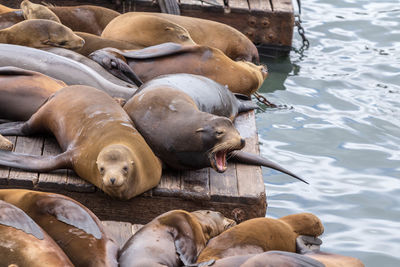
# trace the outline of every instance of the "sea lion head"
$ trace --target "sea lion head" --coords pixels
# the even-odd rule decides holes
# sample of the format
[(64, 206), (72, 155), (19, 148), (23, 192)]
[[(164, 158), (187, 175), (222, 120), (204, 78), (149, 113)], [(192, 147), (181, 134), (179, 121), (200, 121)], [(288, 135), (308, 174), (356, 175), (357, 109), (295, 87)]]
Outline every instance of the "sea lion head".
[(238, 61), (237, 63), (243, 67), (247, 70), (253, 75), (254, 79), (255, 86), (253, 86), (257, 89), (261, 86), (268, 75), (268, 71), (267, 66), (263, 65), (257, 65), (252, 63), (248, 61)]
[(3, 30), (10, 34), (8, 34), (9, 43), (27, 46), (37, 48), (41, 48), (53, 46), (69, 49), (74, 49), (81, 48), (84, 44), (84, 40), (80, 37), (73, 33), (73, 31), (67, 27), (63, 25), (50, 20), (37, 19), (23, 21), (16, 24), (11, 27)]
[(220, 234), (226, 230), (236, 225), (235, 221), (225, 217), (222, 213), (216, 211), (204, 210), (199, 210), (190, 213), (195, 216), (202, 227), (204, 233), (207, 240), (211, 239), (211, 238)]
[(298, 234), (298, 235), (315, 236), (313, 237), (318, 236), (322, 234), (324, 232), (324, 228), (322, 223), (320, 219), (315, 215), (311, 213), (297, 213), (299, 214), (294, 214), (286, 216), (279, 218), (279, 220), (281, 220), (285, 222), (290, 225), (294, 232)]
[(26, 20), (31, 19), (45, 19), (54, 21), (58, 23), (62, 23), (61, 22), (57, 15), (54, 13), (47, 7), (43, 5), (31, 3), (29, 0), (25, 0), (21, 2), (20, 6), (23, 13), (23, 15)]
[(126, 145), (113, 144), (115, 145), (110, 145), (102, 149), (99, 154), (96, 162), (98, 171), (101, 177), (102, 183), (101, 189), (110, 195), (122, 199), (126, 199), (130, 198), (130, 194), (134, 187), (134, 179), (136, 176), (136, 171), (134, 158), (130, 149)]
[(227, 155), (231, 152), (235, 150), (239, 150), (243, 148), (245, 144), (245, 140), (242, 138), (237, 130), (234, 126), (231, 120), (225, 117), (213, 116), (211, 120), (206, 120), (203, 124), (203, 126), (196, 129), (196, 135), (202, 140), (202, 144), (211, 167), (218, 172), (223, 173), (227, 168)]

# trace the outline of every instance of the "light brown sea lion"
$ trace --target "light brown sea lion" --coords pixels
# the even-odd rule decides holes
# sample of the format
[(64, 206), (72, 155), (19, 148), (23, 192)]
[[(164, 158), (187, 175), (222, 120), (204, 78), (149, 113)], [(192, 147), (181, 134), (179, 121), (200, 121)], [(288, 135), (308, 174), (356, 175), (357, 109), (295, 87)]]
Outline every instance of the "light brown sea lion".
[(5, 150), (12, 151), (13, 147), (13, 143), (4, 137), (0, 134), (0, 150)]
[(45, 19), (54, 21), (58, 23), (61, 23), (60, 19), (47, 7), (43, 5), (33, 3), (28, 0), (23, 0), (20, 5), (22, 11), (25, 19)]
[(3, 29), (10, 27), (16, 24), (16, 23), (24, 21), (24, 19), (23, 14), (21, 10), (17, 10), (15, 11), (9, 12), (1, 14), (0, 15), (0, 30)]
[(183, 210), (173, 210), (160, 215), (144, 226), (129, 239), (120, 252), (119, 263), (121, 267), (128, 266), (181, 266), (181, 262), (186, 265), (194, 263), (201, 250), (205, 247), (207, 241), (218, 234), (235, 225), (235, 222), (223, 216), (221, 213), (213, 211), (197, 211), (190, 213)]
[(53, 133), (64, 153), (54, 156), (37, 156), (14, 153), (7, 151), (0, 151), (0, 165), (18, 168), (38, 172), (43, 172), (61, 168), (71, 168), (82, 178), (95, 185), (111, 196), (122, 199), (129, 199), (150, 189), (158, 184), (161, 176), (161, 163), (151, 150), (142, 137), (133, 126), (131, 120), (119, 104), (107, 94), (94, 88), (86, 86), (68, 86), (58, 91), (26, 122), (0, 124), (0, 134), (7, 135), (27, 135), (45, 131)]
[(74, 266), (65, 254), (48, 234), (42, 229), (27, 215), (20, 209), (4, 201), (0, 200), (0, 258), (1, 266), (15, 266), (46, 267), (52, 267), (57, 266), (70, 267)]
[(74, 51), (82, 55), (87, 56), (91, 53), (97, 50), (104, 48), (109, 47), (126, 50), (131, 50), (140, 49), (143, 47), (127, 42), (123, 41), (119, 41), (105, 38), (93, 34), (82, 32), (75, 32), (75, 34), (79, 36), (85, 40), (85, 42), (84, 46), (78, 49), (74, 49)]
[(49, 9), (55, 13), (61, 21), (62, 24), (68, 27), (74, 31), (85, 32), (94, 34), (101, 35), (102, 31), (111, 20), (120, 15), (120, 13), (116, 11), (106, 8), (98, 6), (88, 5), (82, 5), (80, 6), (65, 6), (59, 7), (57, 6), (53, 7), (49, 6)]
[(329, 253), (323, 252), (314, 252), (305, 254), (308, 257), (312, 258), (322, 263), (326, 267), (364, 267), (364, 264), (358, 259), (353, 257), (336, 254)]
[(1, 14), (5, 13), (14, 11), (17, 9), (10, 8), (1, 4), (0, 5), (0, 14)]
[[(93, 52), (89, 57), (97, 62), (116, 76), (127, 81), (124, 77), (136, 75), (144, 82), (148, 81), (156, 77), (164, 74), (187, 73), (205, 76), (223, 85), (227, 85), (232, 92), (243, 94), (249, 96), (259, 88), (268, 74), (265, 66), (258, 66), (249, 62), (241, 61), (233, 61), (218, 49), (199, 45), (183, 45), (172, 43), (165, 43), (158, 45), (135, 51), (123, 51), (112, 48), (106, 48)], [(131, 69), (133, 74), (129, 73)]]
[(41, 19), (33, 19), (20, 22), (8, 28), (0, 30), (0, 43), (4, 43), (27, 46), (37, 48), (53, 46), (74, 49), (82, 47), (84, 44), (84, 40), (75, 34), (67, 27), (53, 21)]
[(59, 194), (39, 192), (30, 190), (12, 189), (2, 189), (0, 192), (0, 200), (3, 200), (21, 209), (52, 237), (66, 254), (75, 266), (118, 266), (117, 258), (118, 246), (114, 241), (108, 237), (100, 220), (89, 210), (78, 202), (68, 197)]
[(48, 97), (60, 89), (67, 86), (64, 82), (52, 78), (38, 72), (26, 70), (15, 67), (0, 67), (0, 119), (5, 119), (13, 121), (26, 121), (35, 113)]
[[(104, 31), (108, 28), (110, 32), (121, 25), (124, 24), (128, 25), (138, 17), (143, 15), (166, 19), (171, 22), (179, 25), (187, 30), (195, 43), (219, 49), (223, 52), (230, 58), (236, 61), (239, 60), (244, 60), (256, 63), (259, 63), (259, 57), (257, 49), (253, 43), (243, 34), (239, 31), (228, 25), (214, 21), (191, 17), (160, 13), (138, 12), (128, 12), (114, 19)], [(112, 25), (114, 29), (111, 28)]]
[(168, 20), (155, 16), (149, 16), (144, 13), (140, 15), (131, 17), (131, 16), (124, 14), (119, 16), (113, 20), (106, 26), (101, 35), (102, 37), (110, 39), (129, 42), (142, 47), (142, 48), (168, 42), (172, 42), (182, 44), (192, 45), (197, 44), (191, 39), (190, 35), (186, 29)]
[(210, 240), (206, 247), (199, 256), (197, 262), (206, 262), (210, 260), (216, 260), (230, 256), (260, 253), (271, 250), (278, 250), (292, 252), (296, 252), (296, 238), (300, 235), (304, 235), (316, 237), (322, 234), (324, 230), (322, 223), (316, 216), (310, 213), (298, 213), (300, 214), (289, 215), (279, 219), (265, 218), (257, 218), (246, 221), (228, 230), (216, 237)]

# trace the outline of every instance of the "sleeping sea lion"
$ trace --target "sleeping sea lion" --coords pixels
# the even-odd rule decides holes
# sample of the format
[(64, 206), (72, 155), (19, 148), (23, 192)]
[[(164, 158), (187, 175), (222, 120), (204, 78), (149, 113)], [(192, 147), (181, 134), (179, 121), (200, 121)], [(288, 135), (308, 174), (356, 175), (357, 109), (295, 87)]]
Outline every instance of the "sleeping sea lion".
[(117, 258), (118, 246), (114, 241), (108, 237), (100, 220), (87, 208), (71, 198), (59, 194), (39, 192), (30, 190), (14, 189), (2, 189), (0, 192), (0, 200), (3, 200), (21, 209), (41, 227), (46, 233), (52, 237), (69, 258), (75, 266), (118, 266)]
[(246, 221), (228, 230), (209, 241), (206, 247), (199, 256), (197, 262), (206, 262), (210, 260), (216, 260), (230, 256), (260, 253), (271, 250), (278, 250), (292, 252), (296, 252), (296, 238), (300, 235), (305, 235), (315, 237), (323, 234), (324, 228), (320, 220), (314, 215), (310, 213), (298, 213), (300, 214), (288, 215), (279, 219), (265, 218), (257, 218)]
[(0, 150), (5, 150), (12, 151), (13, 147), (13, 143), (4, 137), (0, 134)]
[(7, 151), (0, 151), (0, 165), (18, 168), (31, 171), (42, 172), (63, 168), (71, 168), (82, 178), (93, 184), (111, 196), (120, 199), (129, 199), (148, 190), (157, 185), (161, 177), (161, 163), (151, 150), (142, 137), (133, 126), (131, 120), (119, 104), (107, 94), (94, 88), (86, 86), (70, 86), (63, 88), (52, 95), (28, 121), (22, 122), (0, 124), (0, 134), (7, 135), (27, 135), (45, 131), (53, 133), (64, 153), (54, 156), (37, 156), (15, 153)]
[(102, 74), (97, 72), (83, 64), (65, 57), (37, 49), (21, 46), (5, 44), (0, 44), (0, 67), (5, 66), (13, 66), (35, 71), (42, 73), (56, 79), (62, 80), (64, 82), (69, 85), (78, 85), (78, 84), (91, 86), (104, 91), (113, 97), (129, 99), (135, 91), (136, 86), (132, 86), (133, 88), (118, 85), (111, 82), (102, 77)]
[(74, 266), (65, 254), (48, 234), (42, 229), (27, 215), (20, 209), (4, 201), (0, 200), (0, 257), (1, 265), (12, 267), (18, 266), (45, 267), (53, 267), (55, 266), (70, 267)]
[(17, 23), (24, 21), (24, 19), (23, 14), (21, 10), (16, 10), (9, 12), (0, 14), (0, 30), (3, 29), (10, 27), (16, 24)]
[(146, 13), (132, 17), (125, 15), (129, 13), (122, 14), (114, 19), (106, 26), (101, 35), (104, 38), (129, 42), (142, 48), (152, 46), (163, 43), (170, 42), (182, 44), (193, 45), (197, 44), (192, 39), (186, 29), (174, 23), (160, 17), (146, 15)]
[(58, 23), (61, 23), (60, 19), (47, 7), (43, 5), (33, 3), (28, 0), (23, 0), (20, 5), (22, 12), (23, 10), (23, 15), (25, 19), (45, 19), (54, 21)]
[(163, 18), (184, 28), (188, 31), (192, 39), (196, 44), (203, 45), (219, 49), (230, 58), (236, 61), (243, 60), (259, 64), (259, 57), (257, 49), (255, 46), (244, 34), (230, 26), (225, 24), (209, 20), (185, 16), (180, 16), (161, 13), (139, 12), (129, 12), (119, 16), (112, 21), (110, 23), (104, 30), (111, 33), (114, 29), (118, 29), (123, 24), (129, 25), (135, 21), (137, 17), (144, 15), (148, 16), (152, 16), (156, 18)]
[(194, 263), (201, 250), (204, 248), (208, 240), (235, 225), (235, 222), (225, 217), (220, 212), (202, 210), (190, 213), (183, 210), (173, 210), (160, 215), (144, 226), (128, 240), (120, 252), (119, 263), (121, 267), (128, 266), (181, 266), (181, 262), (185, 265)]
[(78, 6), (54, 6), (56, 7), (49, 6), (49, 9), (54, 12), (61, 21), (61, 23), (74, 31), (84, 32), (91, 33), (97, 35), (101, 35), (102, 31), (111, 20), (120, 15), (120, 13), (114, 10), (98, 6), (88, 5), (82, 5)]
[(285, 173), (305, 182), (297, 176), (274, 163), (263, 158), (258, 155), (246, 153), (238, 150), (244, 147), (245, 142), (235, 128), (232, 122), (239, 112), (254, 109), (254, 104), (239, 101), (227, 88), (205, 77), (191, 74), (172, 74), (158, 77), (142, 85), (135, 95), (125, 104), (124, 109), (131, 118), (139, 131), (157, 156), (169, 166), (175, 169), (198, 169), (210, 166), (218, 172), (224, 172), (227, 168), (227, 157), (239, 162), (270, 167)]
[(123, 51), (112, 48), (107, 48), (96, 51), (89, 55), (90, 57), (116, 76), (127, 81), (126, 77), (138, 76), (144, 82), (148, 81), (156, 77), (164, 74), (187, 73), (205, 76), (223, 85), (227, 85), (232, 92), (243, 94), (248, 96), (255, 92), (262, 84), (267, 75), (267, 69), (263, 66), (258, 66), (251, 63), (242, 61), (236, 62), (232, 60), (219, 50), (211, 47), (196, 45), (183, 45), (172, 43), (166, 43), (150, 47), (141, 50), (129, 51)]
[(8, 28), (0, 30), (0, 43), (5, 43), (33, 47), (37, 48), (53, 46), (71, 49), (81, 48), (84, 44), (84, 40), (80, 37), (76, 35), (68, 28), (60, 24), (53, 21), (41, 19), (34, 19), (20, 22)]
[(64, 82), (52, 78), (41, 73), (14, 67), (0, 67), (0, 119), (6, 119), (12, 121), (24, 121), (29, 119), (39, 108), (46, 100), (51, 95), (60, 89), (67, 86)]

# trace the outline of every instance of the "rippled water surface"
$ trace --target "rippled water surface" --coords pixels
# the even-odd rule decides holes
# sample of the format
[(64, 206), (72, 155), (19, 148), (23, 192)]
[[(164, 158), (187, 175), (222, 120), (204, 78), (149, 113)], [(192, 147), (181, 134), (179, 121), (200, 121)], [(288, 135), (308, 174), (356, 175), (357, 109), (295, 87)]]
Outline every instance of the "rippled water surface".
[[(306, 185), (275, 171), (264, 169), (263, 173), (268, 203), (267, 216), (275, 218), (298, 212), (312, 212), (321, 218), (325, 227), (322, 249), (329, 252), (359, 257), (367, 266), (400, 266), (400, 4), (399, 0), (366, 1), (362, 0), (331, 1), (325, 0), (302, 0), (303, 25), (311, 45), (302, 55), (292, 52), (288, 58), (274, 59), (263, 58), (263, 62), (269, 66), (270, 74), (260, 91), (271, 101), (289, 107), (280, 109), (267, 109), (257, 114), (261, 154), (276, 161), (309, 181), (311, 185)], [(298, 48), (301, 43), (299, 35), (295, 32), (293, 45)]]

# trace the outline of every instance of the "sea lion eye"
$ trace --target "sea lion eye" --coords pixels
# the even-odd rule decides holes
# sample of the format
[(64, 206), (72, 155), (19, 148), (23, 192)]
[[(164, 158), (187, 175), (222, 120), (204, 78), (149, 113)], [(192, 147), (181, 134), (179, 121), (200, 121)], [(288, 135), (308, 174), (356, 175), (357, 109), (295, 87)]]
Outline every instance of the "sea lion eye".
[(216, 132), (217, 136), (221, 136), (220, 135), (224, 134), (224, 131), (220, 130), (217, 130)]
[(117, 68), (117, 63), (115, 61), (111, 61), (111, 65), (113, 68)]
[(184, 35), (180, 35), (179, 38), (183, 40), (188, 40), (189, 39), (188, 36)]
[(127, 173), (128, 172), (128, 168), (129, 167), (125, 166), (122, 168), (125, 173)]
[(100, 168), (99, 170), (102, 175), (104, 172), (104, 167), (100, 167)]
[(63, 42), (59, 42), (59, 45), (63, 46), (67, 44), (67, 41), (61, 41)]

